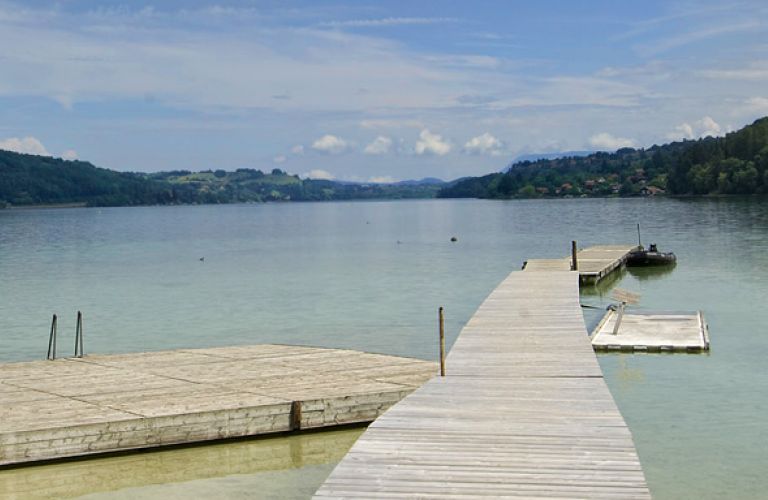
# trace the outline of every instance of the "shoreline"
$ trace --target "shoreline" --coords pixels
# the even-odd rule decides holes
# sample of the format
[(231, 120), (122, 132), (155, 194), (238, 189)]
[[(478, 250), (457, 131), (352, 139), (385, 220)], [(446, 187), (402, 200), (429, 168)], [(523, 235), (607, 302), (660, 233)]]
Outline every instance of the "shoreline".
[(45, 204), (23, 205), (8, 205), (4, 207), (0, 207), (0, 209), (13, 210), (35, 209), (56, 208), (56, 209), (63, 208), (83, 208), (88, 206), (86, 202), (76, 202), (72, 203), (63, 203)]
[(356, 198), (321, 200), (275, 200), (258, 202), (252, 201), (240, 201), (220, 203), (185, 203), (151, 204), (103, 205), (90, 205), (86, 202), (59, 203), (24, 205), (12, 205), (0, 206), (0, 210), (62, 209), (73, 208), (110, 208), (143, 207), (184, 206), (202, 206), (225, 205), (252, 204), (316, 203), (339, 202), (365, 202), (431, 200), (481, 200), (490, 201), (553, 200), (610, 199), (700, 199), (724, 199), (755, 198), (768, 197), (768, 194), (705, 194), (701, 195), (687, 194), (672, 194), (648, 196), (598, 196), (576, 197), (520, 197), (498, 198), (458, 197), (392, 198)]

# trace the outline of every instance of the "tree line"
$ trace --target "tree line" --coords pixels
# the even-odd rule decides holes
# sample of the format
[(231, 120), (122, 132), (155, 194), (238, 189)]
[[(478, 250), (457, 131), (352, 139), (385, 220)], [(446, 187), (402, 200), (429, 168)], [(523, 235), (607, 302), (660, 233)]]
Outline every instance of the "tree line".
[(230, 172), (220, 169), (197, 172), (182, 170), (152, 173), (118, 172), (98, 167), (86, 162), (23, 154), (0, 150), (0, 207), (32, 205), (77, 203), (94, 206), (168, 205), (173, 204), (210, 204), (248, 202), (426, 198), (435, 197), (440, 184), (383, 184), (347, 183), (323, 180), (302, 179), (278, 169), (265, 172), (257, 169), (243, 168)]
[(681, 141), (645, 149), (624, 148), (612, 153), (600, 152), (581, 157), (568, 157), (515, 163), (502, 172), (464, 179), (441, 189), (437, 197), (518, 198), (545, 197), (589, 197), (655, 195), (768, 194), (768, 116), (723, 137)]

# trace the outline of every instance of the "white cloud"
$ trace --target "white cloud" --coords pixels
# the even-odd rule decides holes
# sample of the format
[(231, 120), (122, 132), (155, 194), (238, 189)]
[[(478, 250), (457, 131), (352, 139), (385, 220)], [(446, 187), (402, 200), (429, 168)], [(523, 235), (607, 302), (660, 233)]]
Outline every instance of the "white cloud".
[(385, 154), (389, 152), (392, 146), (393, 142), (391, 138), (384, 136), (379, 136), (366, 146), (363, 152), (370, 155), (380, 155)]
[(302, 145), (295, 145), (295, 146), (291, 148), (291, 153), (295, 155), (300, 156), (304, 154), (304, 146)]
[(695, 135), (693, 128), (689, 123), (684, 123), (676, 126), (674, 131), (669, 133), (666, 135), (667, 139), (673, 140), (694, 139)]
[(329, 172), (325, 170), (319, 169), (314, 169), (301, 175), (303, 177), (308, 179), (319, 180), (331, 180), (335, 179), (335, 176)]
[(768, 98), (760, 97), (754, 97), (747, 99), (746, 104), (750, 110), (756, 113), (763, 114), (768, 114)]
[(387, 184), (396, 182), (396, 181), (393, 177), (389, 176), (375, 176), (368, 179), (368, 182), (372, 183), (383, 184)]
[(286, 156), (282, 155), (278, 155), (273, 158), (273, 162), (279, 164), (283, 163), (287, 160)]
[(78, 159), (78, 155), (76, 151), (72, 149), (68, 149), (61, 153), (61, 158), (62, 158), (66, 160), (74, 160)]
[(747, 33), (761, 30), (763, 26), (759, 20), (748, 21), (729, 24), (718, 23), (716, 26), (680, 33), (664, 39), (657, 39), (648, 44), (636, 46), (636, 50), (645, 56), (650, 56), (683, 46), (702, 41), (734, 33)]
[(420, 140), (416, 142), (415, 150), (416, 154), (420, 155), (425, 154), (434, 154), (440, 156), (442, 156), (450, 152), (452, 148), (451, 144), (443, 139), (441, 135), (431, 133), (428, 129), (424, 129), (419, 133)]
[(721, 135), (722, 131), (722, 127), (709, 116), (705, 116), (703, 119), (698, 122), (701, 130), (700, 137), (715, 136)]
[[(246, 22), (223, 24), (202, 12), (194, 16), (194, 24), (183, 12), (165, 8), (151, 16), (140, 15), (140, 10), (128, 6), (118, 9), (101, 9), (92, 16), (67, 8), (28, 10), (23, 22), (1, 24), (0, 29), (0, 50), (4, 67), (0, 95), (41, 97), (57, 101), (67, 109), (81, 102), (104, 102), (113, 99), (146, 99), (149, 95), (154, 103), (195, 110), (208, 109), (238, 113), (251, 109), (273, 109), (293, 111), (351, 111), (444, 106), (448, 96), (464, 85), (460, 72), (426, 61), (394, 40), (314, 27), (266, 26), (261, 18)], [(364, 21), (360, 25), (424, 24), (447, 21), (442, 18), (389, 18)], [(312, 91), (300, 82), (307, 74), (312, 74)], [(10, 47), (24, 47), (23, 51), (1, 49)], [(220, 29), (205, 29), (209, 23)]]
[(490, 69), (494, 69), (500, 67), (503, 61), (495, 57), (482, 55), (442, 55), (440, 56), (429, 56), (425, 58), (427, 61), (439, 63), (439, 64), (448, 66), (469, 67)]
[(753, 63), (747, 67), (736, 69), (719, 69), (707, 70), (700, 72), (702, 76), (715, 79), (737, 80), (750, 81), (765, 81), (768, 77), (768, 67), (766, 67), (765, 63)]
[[(692, 123), (685, 122), (676, 126), (674, 130), (666, 135), (666, 138), (670, 140), (696, 139), (709, 136), (716, 137), (723, 134), (723, 128), (715, 120), (708, 116), (703, 117), (703, 118)], [(765, 104), (768, 105), (768, 99)]]
[(464, 151), (470, 154), (478, 154), (496, 156), (503, 154), (503, 143), (498, 139), (489, 133), (487, 132), (473, 138), (466, 142), (464, 146)]
[(348, 148), (348, 144), (345, 140), (333, 135), (327, 134), (322, 137), (314, 141), (312, 145), (312, 148), (319, 151), (332, 154), (338, 154), (343, 152)]
[(377, 19), (364, 19), (330, 22), (321, 24), (324, 26), (337, 27), (380, 27), (406, 25), (418, 25), (437, 24), (457, 22), (457, 19), (444, 17), (388, 17)]
[(592, 136), (589, 140), (590, 145), (595, 148), (611, 151), (627, 147), (636, 147), (636, 141), (628, 138), (616, 137), (606, 132), (602, 132)]
[(370, 119), (368, 120), (364, 120), (360, 122), (360, 126), (367, 129), (390, 128), (425, 128), (421, 121), (413, 119)]
[(45, 156), (50, 156), (50, 155), (41, 142), (36, 137), (26, 136), (28, 137), (20, 138), (12, 137), (0, 141), (0, 149), (20, 153)]

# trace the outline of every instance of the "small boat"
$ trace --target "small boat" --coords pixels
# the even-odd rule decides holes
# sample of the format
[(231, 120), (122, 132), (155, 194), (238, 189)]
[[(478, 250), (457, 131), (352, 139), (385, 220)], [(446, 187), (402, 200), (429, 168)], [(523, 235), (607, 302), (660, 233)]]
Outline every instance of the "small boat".
[(627, 257), (626, 265), (632, 267), (651, 266), (675, 264), (677, 258), (673, 252), (659, 252), (655, 243), (650, 245), (647, 250), (641, 246), (636, 250), (629, 253)]

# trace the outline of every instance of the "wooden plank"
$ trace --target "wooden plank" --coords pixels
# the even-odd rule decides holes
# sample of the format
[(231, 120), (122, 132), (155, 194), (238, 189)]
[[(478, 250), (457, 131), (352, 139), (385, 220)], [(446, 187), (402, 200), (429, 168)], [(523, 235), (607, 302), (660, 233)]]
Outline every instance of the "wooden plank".
[(369, 422), (434, 375), (438, 369), (435, 363), (405, 358), (343, 350), (277, 345), (261, 345), (140, 353), (5, 364), (0, 364), (0, 465), (115, 451), (347, 424)]
[[(387, 411), (370, 426), (317, 492), (315, 498), (474, 498), (482, 497), (549, 498), (651, 498), (630, 433), (605, 383), (588, 338), (579, 303), (579, 273), (570, 272), (567, 259), (528, 261), (523, 272), (512, 272), (481, 305), (458, 336), (447, 358), (447, 376), (433, 378)], [(619, 267), (631, 246), (603, 246), (580, 251), (579, 266), (602, 274)]]

